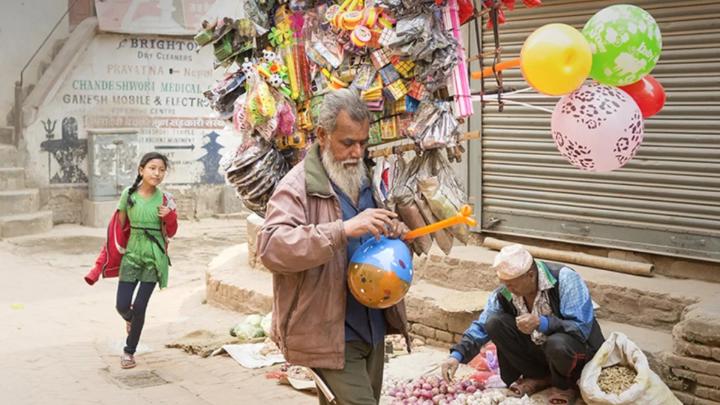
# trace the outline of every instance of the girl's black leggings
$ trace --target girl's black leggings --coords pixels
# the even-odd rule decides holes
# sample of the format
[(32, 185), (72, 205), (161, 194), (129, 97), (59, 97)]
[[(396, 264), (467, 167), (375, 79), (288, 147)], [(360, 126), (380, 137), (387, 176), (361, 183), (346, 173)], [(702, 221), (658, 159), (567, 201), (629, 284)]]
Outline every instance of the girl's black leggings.
[(148, 302), (156, 284), (155, 282), (139, 282), (139, 286), (134, 302), (133, 295), (138, 284), (138, 282), (126, 282), (120, 281), (118, 285), (116, 305), (116, 309), (123, 319), (131, 323), (130, 333), (128, 335), (124, 351), (129, 354), (134, 354), (138, 344), (144, 323), (146, 310)]

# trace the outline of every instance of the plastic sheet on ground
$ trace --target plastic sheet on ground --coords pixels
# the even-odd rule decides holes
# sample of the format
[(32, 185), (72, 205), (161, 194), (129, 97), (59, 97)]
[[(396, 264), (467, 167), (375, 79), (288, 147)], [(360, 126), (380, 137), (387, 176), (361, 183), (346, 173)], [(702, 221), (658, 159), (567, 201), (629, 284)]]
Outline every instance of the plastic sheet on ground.
[(282, 354), (272, 354), (264, 355), (260, 353), (265, 344), (261, 343), (253, 343), (249, 344), (237, 344), (225, 345), (221, 348), (242, 366), (246, 368), (253, 369), (272, 366), (272, 365), (285, 362), (285, 360)]

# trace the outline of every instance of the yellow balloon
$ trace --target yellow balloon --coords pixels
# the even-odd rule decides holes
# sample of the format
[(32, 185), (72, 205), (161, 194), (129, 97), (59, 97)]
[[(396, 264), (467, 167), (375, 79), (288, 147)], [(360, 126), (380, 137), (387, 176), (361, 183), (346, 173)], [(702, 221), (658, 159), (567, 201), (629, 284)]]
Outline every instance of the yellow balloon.
[(590, 72), (592, 64), (592, 53), (588, 42), (578, 30), (566, 24), (553, 23), (542, 26), (533, 32), (526, 40), (523, 45), (520, 57), (521, 71), (527, 83), (541, 93), (555, 96), (567, 94), (580, 87)]

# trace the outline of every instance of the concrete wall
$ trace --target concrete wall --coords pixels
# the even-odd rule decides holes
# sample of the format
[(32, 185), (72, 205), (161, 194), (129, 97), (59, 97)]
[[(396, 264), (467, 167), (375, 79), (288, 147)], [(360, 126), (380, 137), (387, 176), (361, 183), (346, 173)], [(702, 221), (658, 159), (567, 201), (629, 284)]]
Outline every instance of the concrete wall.
[(221, 72), (212, 70), (212, 49), (204, 48), (199, 54), (193, 40), (186, 38), (108, 34), (97, 34), (81, 53), (67, 62), (67, 67), (25, 131), (27, 162), (27, 177), (38, 186), (87, 183), (92, 165), (88, 160), (88, 131), (136, 130), (138, 135), (138, 153), (157, 151), (167, 154), (173, 164), (166, 183), (175, 185), (204, 184), (222, 184), (222, 177), (217, 171), (217, 164), (226, 146), (237, 142), (233, 134), (224, 135), (224, 122), (214, 117), (202, 93), (220, 78)]
[[(227, 212), (236, 202), (226, 197), (223, 175), (217, 170), (221, 156), (236, 147), (240, 139), (225, 129), (225, 123), (214, 116), (202, 93), (213, 85), (223, 72), (212, 70), (212, 50), (207, 47), (198, 53), (195, 43), (187, 37), (168, 37), (115, 34), (95, 34), (76, 54), (67, 56), (68, 60), (55, 60), (53, 70), (59, 63), (63, 70), (42, 103), (38, 107), (24, 133), (23, 149), (28, 183), (42, 190), (46, 207), (56, 212), (55, 222), (87, 222), (87, 212), (83, 212), (83, 200), (88, 198), (88, 184), (93, 175), (100, 182), (116, 180), (117, 162), (104, 155), (108, 146), (97, 146), (90, 151), (89, 133), (112, 133), (135, 145), (136, 156), (119, 156), (109, 153), (133, 174), (141, 155), (150, 151), (162, 152), (169, 157), (171, 165), (164, 187), (176, 192), (182, 216), (188, 218), (208, 216), (217, 212)], [(116, 190), (121, 190), (133, 180), (122, 179)], [(92, 155), (97, 156), (94, 163), (89, 161)], [(73, 35), (68, 43), (75, 41)]]
[[(88, 201), (87, 187), (79, 186), (69, 187), (50, 187), (42, 190), (41, 196), (45, 198), (46, 209), (52, 209), (54, 216), (54, 223), (81, 223), (86, 226), (97, 227), (105, 227), (117, 207), (118, 199), (99, 202)], [(172, 194), (176, 203), (179, 218), (185, 220), (211, 217), (217, 214), (233, 214), (247, 212), (231, 187), (219, 185), (175, 186), (160, 186)]]
[[(58, 20), (65, 12), (68, 5), (67, 1), (55, 0), (15, 0), (3, 2), (0, 18), (0, 42), (2, 49), (3, 62), (0, 66), (0, 75), (4, 80), (0, 81), (0, 127), (5, 125), (5, 117), (12, 109), (14, 102), (14, 84), (19, 78), (20, 71)], [(37, 81), (40, 62), (47, 59), (56, 40), (66, 38), (69, 30), (66, 16), (54, 34), (25, 73), (25, 82), (31, 84)]]

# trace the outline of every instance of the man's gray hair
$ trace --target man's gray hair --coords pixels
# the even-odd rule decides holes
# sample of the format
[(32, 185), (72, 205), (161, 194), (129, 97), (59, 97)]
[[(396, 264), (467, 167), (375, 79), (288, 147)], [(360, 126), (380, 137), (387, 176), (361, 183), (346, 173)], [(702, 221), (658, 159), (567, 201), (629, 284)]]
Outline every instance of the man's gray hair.
[(318, 125), (324, 129), (329, 134), (335, 130), (337, 117), (341, 111), (345, 111), (354, 122), (363, 122), (370, 119), (370, 113), (365, 103), (354, 90), (344, 88), (332, 91), (325, 95), (319, 114), (319, 121)]

